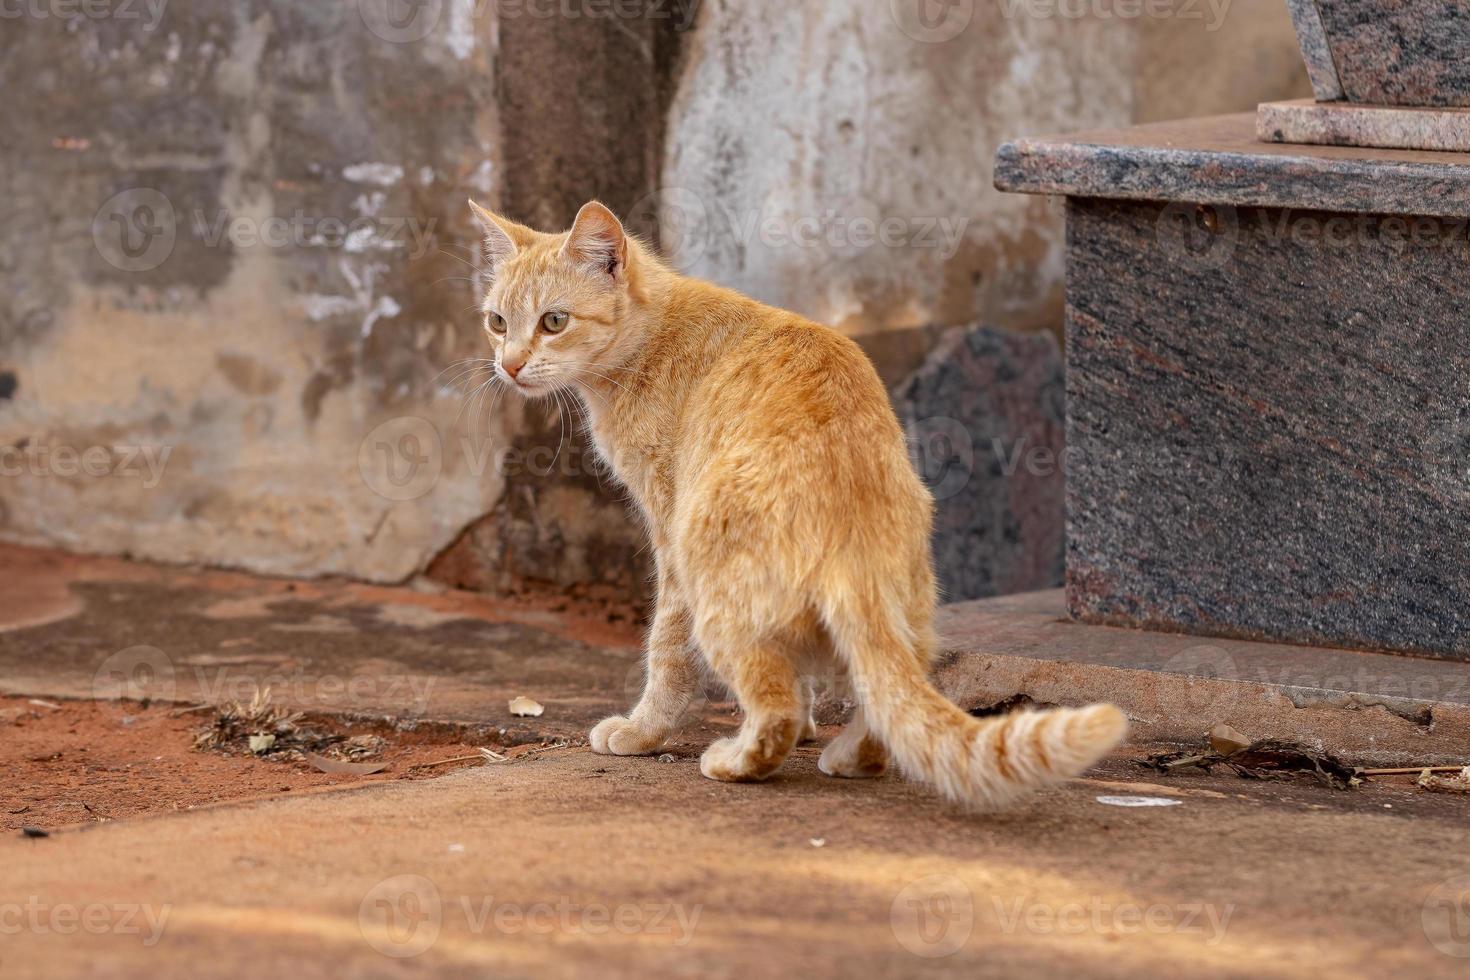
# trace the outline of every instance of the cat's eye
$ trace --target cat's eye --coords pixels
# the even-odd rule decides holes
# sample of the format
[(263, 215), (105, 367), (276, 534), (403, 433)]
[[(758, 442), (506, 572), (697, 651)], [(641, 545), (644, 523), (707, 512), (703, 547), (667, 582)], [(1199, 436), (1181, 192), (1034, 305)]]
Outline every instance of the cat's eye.
[(566, 312), (554, 311), (545, 314), (542, 319), (542, 327), (547, 333), (554, 334), (558, 333), (565, 329), (569, 321), (569, 316)]
[(491, 313), (487, 315), (486, 321), (488, 329), (496, 334), (503, 334), (507, 331), (506, 322), (503, 316), (497, 313)]

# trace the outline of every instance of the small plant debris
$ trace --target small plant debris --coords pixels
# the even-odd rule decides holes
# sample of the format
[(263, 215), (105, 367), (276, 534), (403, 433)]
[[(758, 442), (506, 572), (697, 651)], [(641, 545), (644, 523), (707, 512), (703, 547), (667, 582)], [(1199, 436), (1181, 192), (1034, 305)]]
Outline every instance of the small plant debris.
[(1470, 794), (1470, 767), (1466, 767), (1456, 774), (1448, 776), (1436, 775), (1432, 770), (1427, 768), (1422, 771), (1415, 784), (1420, 788), (1430, 792), (1465, 794)]
[[(305, 723), (303, 714), (272, 704), (270, 688), (256, 691), (249, 703), (233, 702), (219, 710), (212, 722), (196, 735), (194, 745), (195, 749), (241, 755), (247, 754), (271, 760), (304, 762), (324, 772), (369, 774), (387, 767), (368, 761), (382, 753), (388, 743), (381, 736), (368, 734), (349, 737), (320, 729)], [(324, 768), (323, 763), (331, 764), (334, 768)]]
[(1362, 782), (1357, 771), (1330, 753), (1314, 751), (1286, 741), (1267, 739), (1251, 742), (1244, 748), (1237, 747), (1238, 739), (1225, 737), (1218, 739), (1220, 747), (1229, 750), (1227, 755), (1213, 747), (1203, 752), (1177, 752), (1152, 755), (1138, 765), (1166, 774), (1189, 768), (1198, 768), (1211, 772), (1215, 766), (1224, 766), (1245, 779), (1282, 779), (1304, 774), (1333, 789), (1345, 790), (1357, 788)]

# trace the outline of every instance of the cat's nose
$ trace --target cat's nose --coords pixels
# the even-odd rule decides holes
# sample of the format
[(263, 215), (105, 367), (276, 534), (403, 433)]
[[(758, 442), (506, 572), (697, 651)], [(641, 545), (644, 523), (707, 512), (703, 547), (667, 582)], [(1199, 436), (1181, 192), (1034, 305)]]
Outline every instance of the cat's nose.
[(506, 359), (502, 359), (502, 368), (513, 380), (517, 377), (526, 364), (526, 359), (514, 360)]

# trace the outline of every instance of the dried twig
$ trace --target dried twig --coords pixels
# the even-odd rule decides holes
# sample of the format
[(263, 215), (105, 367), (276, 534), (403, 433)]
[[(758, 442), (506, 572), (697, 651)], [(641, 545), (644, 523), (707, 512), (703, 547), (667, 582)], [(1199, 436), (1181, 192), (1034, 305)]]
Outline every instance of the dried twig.
[(1435, 773), (1457, 773), (1467, 769), (1466, 765), (1456, 766), (1425, 766), (1398, 768), (1366, 769), (1357, 770), (1360, 776), (1416, 775), (1426, 772)]
[(413, 769), (428, 768), (463, 762), (500, 763), (509, 761), (507, 757), (487, 748), (482, 748), (474, 755), (462, 756), (416, 764), (411, 767)]

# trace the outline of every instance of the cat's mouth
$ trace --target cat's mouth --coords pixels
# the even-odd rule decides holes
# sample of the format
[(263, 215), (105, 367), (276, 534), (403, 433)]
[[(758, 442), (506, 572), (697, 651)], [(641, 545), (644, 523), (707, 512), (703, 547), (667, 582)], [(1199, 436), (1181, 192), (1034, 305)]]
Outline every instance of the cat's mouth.
[(521, 377), (510, 377), (504, 374), (502, 377), (508, 387), (523, 397), (534, 397), (545, 393), (550, 388), (536, 379)]

